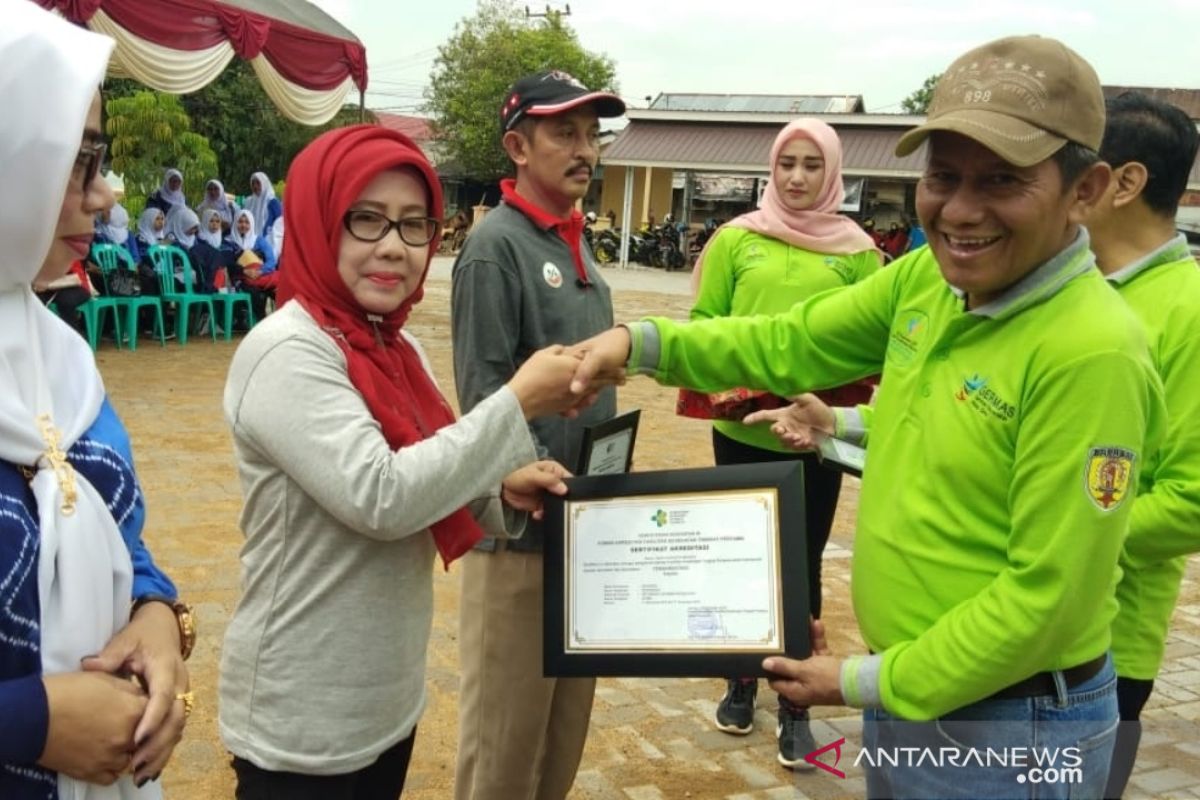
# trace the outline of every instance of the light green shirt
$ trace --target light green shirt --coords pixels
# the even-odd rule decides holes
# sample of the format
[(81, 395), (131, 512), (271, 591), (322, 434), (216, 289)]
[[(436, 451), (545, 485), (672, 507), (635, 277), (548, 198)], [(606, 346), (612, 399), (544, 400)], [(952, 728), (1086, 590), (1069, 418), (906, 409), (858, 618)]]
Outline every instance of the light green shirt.
[(1148, 466), (1152, 486), (1138, 496), (1131, 513), (1128, 537), (1120, 562), (1124, 574), (1115, 592), (1120, 608), (1113, 625), (1113, 657), (1118, 676), (1146, 680), (1154, 679), (1162, 663), (1168, 626), (1180, 588), (1188, 554), (1200, 551), (1200, 272), (1182, 234), (1154, 252), (1107, 277), (1142, 321), (1147, 333), (1152, 361), (1163, 382), (1168, 415), (1167, 434)]
[[(701, 279), (695, 303), (689, 316), (693, 320), (732, 316), (746, 316), (780, 313), (820, 292), (856, 283), (877, 271), (881, 266), (878, 251), (873, 249), (851, 254), (824, 254), (800, 248), (744, 228), (723, 227), (705, 250)], [(736, 421), (715, 421), (714, 426), (721, 434), (740, 442), (766, 450), (789, 452), (770, 431), (770, 425), (748, 426)]]
[(632, 326), (631, 369), (652, 374), (661, 382), (710, 392), (738, 384), (786, 395), (843, 384), (881, 371), (861, 496), (852, 577), (853, 608), (872, 657), (872, 686), (865, 690), (891, 712), (907, 719), (929, 719), (979, 700), (1037, 672), (1068, 668), (1098, 657), (1109, 649), (1117, 566), (1145, 449), (1152, 452), (1165, 424), (1161, 387), (1149, 358), (1141, 325), (1096, 269), (1084, 230), (1072, 244), (990, 303), (967, 312), (960, 296), (945, 283), (930, 249), (920, 248), (854, 286), (820, 294), (782, 315), (680, 324), (659, 318)]

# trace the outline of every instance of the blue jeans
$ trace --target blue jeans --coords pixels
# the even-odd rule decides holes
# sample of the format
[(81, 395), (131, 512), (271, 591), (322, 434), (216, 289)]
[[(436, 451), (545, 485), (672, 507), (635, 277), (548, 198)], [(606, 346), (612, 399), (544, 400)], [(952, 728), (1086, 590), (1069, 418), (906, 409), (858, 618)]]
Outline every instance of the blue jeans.
[(1103, 798), (1118, 722), (1115, 674), (1110, 657), (1098, 674), (1069, 690), (1057, 672), (1055, 694), (1026, 698), (984, 700), (956, 710), (932, 722), (907, 722), (878, 709), (864, 711), (863, 750), (858, 763), (866, 772), (868, 797), (937, 800), (954, 798), (1023, 800)]

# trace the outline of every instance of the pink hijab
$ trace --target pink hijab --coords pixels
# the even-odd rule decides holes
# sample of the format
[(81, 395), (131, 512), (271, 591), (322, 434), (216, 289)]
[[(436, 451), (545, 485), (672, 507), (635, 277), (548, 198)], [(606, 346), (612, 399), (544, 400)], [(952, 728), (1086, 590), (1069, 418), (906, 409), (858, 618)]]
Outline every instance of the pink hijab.
[[(832, 126), (813, 118), (801, 118), (790, 123), (779, 132), (771, 148), (769, 160), (771, 176), (765, 189), (758, 209), (731, 220), (727, 226), (747, 229), (785, 242), (796, 247), (824, 254), (848, 254), (877, 249), (874, 241), (852, 219), (836, 214), (844, 198), (842, 175), (842, 150), (840, 141)], [(821, 152), (825, 162), (824, 184), (812, 206), (801, 212), (786, 206), (774, 181), (774, 169), (782, 149), (795, 138), (810, 139)], [(704, 257), (703, 251), (692, 273), (693, 294), (698, 289)]]

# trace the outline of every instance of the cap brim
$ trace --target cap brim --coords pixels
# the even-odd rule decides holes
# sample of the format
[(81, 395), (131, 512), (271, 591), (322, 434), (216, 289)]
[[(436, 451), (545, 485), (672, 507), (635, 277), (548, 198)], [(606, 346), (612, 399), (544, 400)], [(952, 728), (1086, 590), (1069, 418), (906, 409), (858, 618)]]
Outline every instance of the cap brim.
[(911, 154), (935, 131), (949, 131), (968, 137), (994, 152), (1007, 162), (1022, 167), (1032, 166), (1048, 158), (1066, 143), (1066, 139), (1015, 117), (982, 109), (961, 109), (942, 114), (904, 134), (896, 145), (895, 156), (902, 157)]
[(542, 104), (532, 105), (524, 111), (525, 115), (540, 116), (553, 115), (573, 109), (586, 104), (594, 104), (598, 117), (605, 118), (622, 116), (626, 110), (626, 106), (623, 100), (617, 96), (606, 92), (589, 92), (555, 104)]

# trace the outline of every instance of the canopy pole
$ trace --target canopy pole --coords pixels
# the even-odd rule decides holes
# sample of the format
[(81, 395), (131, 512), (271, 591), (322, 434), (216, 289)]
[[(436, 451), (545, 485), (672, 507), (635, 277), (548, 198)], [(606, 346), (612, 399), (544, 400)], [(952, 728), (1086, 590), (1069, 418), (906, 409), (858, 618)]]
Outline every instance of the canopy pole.
[(365, 91), (360, 88), (360, 97), (359, 108), (360, 124), (366, 122), (365, 111)]

